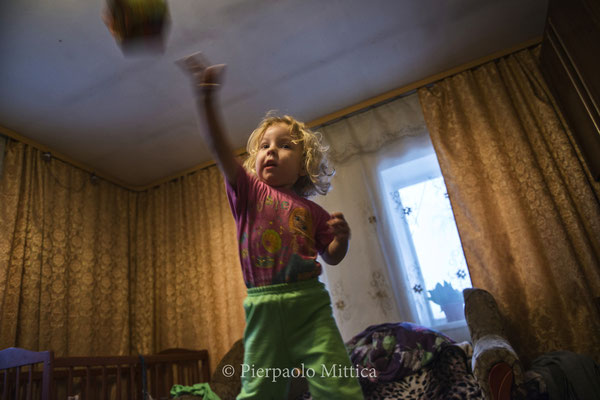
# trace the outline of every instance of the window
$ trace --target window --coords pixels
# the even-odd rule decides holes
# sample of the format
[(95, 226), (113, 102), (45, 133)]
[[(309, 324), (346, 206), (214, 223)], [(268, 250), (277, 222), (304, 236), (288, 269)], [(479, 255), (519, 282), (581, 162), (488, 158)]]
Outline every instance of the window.
[(462, 290), (471, 286), (470, 278), (446, 189), (435, 153), (379, 171), (386, 193), (385, 205), (391, 224), (401, 266), (405, 289), (410, 291), (421, 324), (441, 329), (464, 326), (464, 318)]

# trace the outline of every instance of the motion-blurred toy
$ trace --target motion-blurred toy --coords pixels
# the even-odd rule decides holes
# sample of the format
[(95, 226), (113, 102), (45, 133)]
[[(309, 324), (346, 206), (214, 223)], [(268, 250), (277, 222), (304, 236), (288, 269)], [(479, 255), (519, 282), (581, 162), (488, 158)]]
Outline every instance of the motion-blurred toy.
[(103, 19), (109, 30), (114, 37), (124, 53), (127, 54), (140, 50), (145, 51), (156, 51), (160, 52), (164, 51), (164, 45), (167, 28), (169, 24), (169, 15), (166, 0), (107, 0), (107, 6), (103, 15)]

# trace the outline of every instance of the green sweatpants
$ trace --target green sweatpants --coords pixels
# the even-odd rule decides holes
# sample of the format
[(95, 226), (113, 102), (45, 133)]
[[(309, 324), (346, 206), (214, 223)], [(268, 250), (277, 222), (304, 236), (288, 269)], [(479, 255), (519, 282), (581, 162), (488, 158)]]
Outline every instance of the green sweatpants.
[(244, 338), (245, 351), (242, 372), (242, 389), (237, 399), (257, 399), (261, 400), (286, 399), (289, 377), (304, 376), (308, 381), (312, 399), (340, 399), (347, 400), (364, 398), (357, 377), (356, 371), (352, 366), (342, 339), (332, 314), (330, 297), (323, 284), (316, 279), (294, 283), (273, 285), (249, 289), (244, 304), (246, 323)]

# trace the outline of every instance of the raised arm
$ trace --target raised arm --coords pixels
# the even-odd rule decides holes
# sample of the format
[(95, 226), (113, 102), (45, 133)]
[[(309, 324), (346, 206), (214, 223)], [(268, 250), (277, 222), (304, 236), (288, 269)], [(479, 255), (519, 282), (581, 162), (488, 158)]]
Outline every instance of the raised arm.
[(204, 138), (212, 153), (216, 160), (217, 164), (228, 182), (233, 186), (235, 186), (239, 169), (239, 164), (233, 153), (233, 148), (224, 130), (220, 115), (216, 93), (220, 88), (225, 67), (223, 64), (219, 65), (208, 66), (199, 54), (187, 57), (177, 63), (188, 72), (192, 78), (194, 84), (198, 110), (201, 122), (205, 127), (204, 131)]

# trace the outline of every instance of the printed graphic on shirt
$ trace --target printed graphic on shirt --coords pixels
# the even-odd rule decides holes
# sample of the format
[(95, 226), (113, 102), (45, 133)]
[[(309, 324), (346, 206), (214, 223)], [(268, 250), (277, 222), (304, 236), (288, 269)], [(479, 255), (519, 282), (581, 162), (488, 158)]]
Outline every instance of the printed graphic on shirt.
[(281, 238), (277, 232), (272, 229), (268, 229), (263, 232), (261, 241), (263, 246), (269, 253), (274, 254), (280, 250), (281, 246)]
[[(258, 243), (251, 244), (255, 251), (255, 255), (251, 261), (254, 267), (261, 270), (274, 269), (267, 278), (261, 273), (254, 277), (260, 281), (267, 279), (269, 284), (286, 283), (307, 279), (318, 276), (321, 271), (320, 266), (315, 260), (316, 253), (313, 236), (313, 219), (309, 209), (302, 207), (293, 208), (289, 213), (285, 208), (290, 208), (287, 201), (278, 202), (268, 195), (256, 216), (256, 222), (261, 221), (255, 228), (255, 237)], [(283, 219), (287, 220), (286, 226), (277, 223)], [(242, 250), (243, 255), (247, 253)]]
[(291, 194), (281, 192), (257, 181), (254, 176), (250, 176), (244, 171), (240, 169), (239, 181), (235, 188), (227, 185), (228, 195), (238, 229), (240, 259), (247, 288), (308, 279), (321, 275), (321, 266), (317, 261), (317, 248), (321, 248), (329, 241), (328, 226), (324, 223), (329, 217), (328, 213), (309, 200), (303, 199)]
[(314, 247), (314, 240), (312, 236), (313, 228), (312, 230), (313, 225), (311, 215), (309, 210), (304, 208), (295, 208), (290, 215), (289, 220), (289, 227), (294, 236), (292, 246), (294, 253), (311, 254), (315, 252)]
[(289, 226), (293, 233), (294, 232), (300, 234), (306, 237), (310, 237), (310, 232), (312, 232), (312, 219), (310, 213), (310, 211), (304, 208), (296, 208), (290, 213), (289, 222)]
[(262, 212), (265, 207), (268, 207), (276, 210), (280, 209), (285, 211), (289, 210), (290, 206), (289, 202), (284, 200), (282, 201), (275, 200), (271, 195), (267, 195), (263, 202), (258, 202), (256, 206), (258, 212)]

